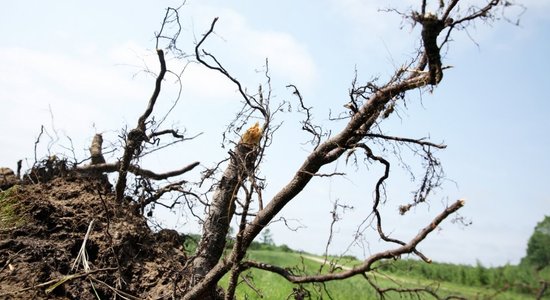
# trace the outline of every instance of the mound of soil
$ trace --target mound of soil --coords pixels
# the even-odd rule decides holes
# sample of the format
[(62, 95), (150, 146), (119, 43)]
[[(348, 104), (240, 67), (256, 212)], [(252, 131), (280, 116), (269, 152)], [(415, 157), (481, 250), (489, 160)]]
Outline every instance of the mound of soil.
[[(186, 287), (180, 271), (185, 270), (187, 260), (183, 247), (184, 237), (172, 230), (165, 230), (155, 233), (147, 225), (146, 220), (130, 202), (117, 204), (109, 182), (103, 175), (84, 175), (73, 172), (63, 172), (50, 178), (17, 184), (0, 193), (0, 218), (0, 295), (0, 299), (99, 299), (120, 299), (169, 299), (183, 293)], [(84, 244), (86, 256), (77, 259)]]

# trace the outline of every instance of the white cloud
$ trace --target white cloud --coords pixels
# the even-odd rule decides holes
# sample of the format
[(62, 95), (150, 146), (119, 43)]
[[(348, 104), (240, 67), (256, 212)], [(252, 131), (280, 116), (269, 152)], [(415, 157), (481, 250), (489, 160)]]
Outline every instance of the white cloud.
[[(518, 3), (523, 5), (529, 9), (537, 10), (542, 9), (546, 9), (550, 8), (550, 2), (546, 0), (521, 0), (523, 1), (518, 1)], [(548, 15), (543, 12), (540, 13), (544, 15)]]
[[(269, 61), (270, 74), (284, 84), (289, 83), (294, 83), (305, 89), (312, 87), (315, 83), (317, 71), (314, 60), (306, 46), (298, 41), (290, 33), (270, 30), (261, 30), (253, 28), (242, 15), (231, 9), (198, 5), (194, 6), (190, 5), (184, 12), (191, 14), (189, 18), (181, 17), (181, 22), (191, 22), (182, 24), (183, 30), (178, 42), (180, 47), (188, 53), (193, 53), (195, 45), (209, 27), (214, 17), (220, 16), (214, 32), (205, 43), (203, 49), (212, 52), (229, 73), (243, 83), (243, 88), (255, 89), (257, 84), (264, 81), (263, 73), (258, 73), (257, 69), (263, 67), (266, 57)], [(168, 68), (178, 74), (185, 69), (181, 77), (184, 94), (194, 99), (199, 98), (203, 101), (234, 101), (237, 89), (236, 85), (218, 72), (207, 68), (197, 63), (190, 63), (185, 59), (174, 59), (167, 56)], [(116, 63), (127, 67), (135, 74), (145, 69), (149, 69), (154, 72), (158, 72), (158, 59), (154, 51), (143, 47), (133, 42), (127, 42), (118, 45), (109, 52), (109, 57)], [(191, 42), (191, 32), (194, 36), (195, 42)], [(189, 59), (194, 61), (194, 56)]]
[[(0, 75), (0, 110), (3, 114), (0, 123), (0, 128), (18, 128), (3, 135), (2, 145), (9, 143), (0, 159), (0, 165), (11, 165), (19, 159), (33, 157), (33, 143), (43, 124), (51, 136), (56, 131), (62, 141), (58, 141), (62, 146), (69, 147), (69, 141), (65, 137), (70, 137), (77, 148), (77, 155), (81, 155), (94, 132), (109, 132), (114, 143), (119, 129), (126, 124), (133, 126), (137, 117), (141, 114), (153, 90), (155, 76), (141, 71), (146, 67), (158, 73), (158, 59), (155, 52), (144, 48), (133, 42), (124, 42), (102, 53), (94, 47), (88, 51), (81, 51), (60, 53), (50, 53), (26, 48), (0, 47), (0, 64), (2, 68)], [(183, 95), (179, 105), (180, 111), (173, 113), (171, 123), (183, 119), (194, 124), (193, 131), (203, 130), (202, 126), (195, 124), (190, 118), (197, 122), (207, 109), (210, 116), (214, 113), (227, 114), (227, 110), (218, 104), (236, 100), (236, 86), (217, 71), (210, 70), (196, 63), (186, 65), (186, 61), (169, 59), (167, 67), (177, 73), (186, 67), (181, 77), (183, 88)], [(160, 100), (155, 107), (155, 115), (162, 116), (168, 111), (176, 98), (178, 87), (173, 76), (168, 73), (163, 84)], [(38, 157), (45, 155), (49, 138), (43, 137)], [(193, 113), (189, 111), (190, 102), (202, 107)], [(53, 147), (52, 151), (68, 152), (66, 150)], [(205, 103), (214, 104), (217, 106), (204, 106)]]
[[(34, 137), (38, 134), (41, 125), (62, 129), (73, 139), (75, 146), (82, 147), (94, 131), (117, 130), (125, 122), (133, 124), (135, 117), (140, 113), (152, 90), (154, 75), (142, 71), (147, 68), (156, 73), (158, 69), (158, 59), (155, 52), (131, 41), (122, 42), (106, 49), (92, 41), (61, 52), (48, 52), (22, 47), (0, 47), (0, 64), (3, 70), (0, 74), (0, 106), (4, 115), (0, 122), (1, 128), (9, 128), (17, 123), (18, 133), (9, 137), (14, 151), (6, 153), (1, 159), (10, 162), (18, 159), (21, 155), (29, 157)], [(270, 59), (270, 69), (273, 75), (285, 80), (308, 86), (315, 80), (315, 65), (307, 49), (288, 33), (257, 30), (250, 27), (241, 15), (232, 10), (222, 10), (220, 14), (223, 24), (212, 38), (216, 42), (222, 42), (222, 56), (231, 57), (231, 61), (226, 63), (232, 74), (241, 79), (252, 73), (252, 80), (243, 81), (245, 88), (251, 81), (253, 85), (266, 79), (254, 72), (254, 68), (263, 65), (266, 57)], [(196, 63), (187, 64), (186, 60), (176, 60), (169, 57), (168, 68), (177, 73), (186, 68), (181, 77), (185, 101), (217, 103), (235, 101), (237, 88), (234, 84), (218, 72), (206, 68)], [(178, 86), (174, 84), (175, 78), (168, 74), (163, 86), (163, 96), (173, 100)], [(212, 13), (202, 6), (203, 13), (196, 15), (209, 25)], [(172, 103), (168, 100), (161, 103), (154, 109), (159, 113), (165, 112)], [(220, 112), (227, 112), (224, 108), (217, 106)], [(189, 35), (185, 39), (189, 44)]]
[[(306, 45), (300, 42), (290, 33), (286, 32), (253, 28), (242, 15), (231, 9), (223, 9), (206, 6), (200, 6), (190, 13), (198, 20), (194, 25), (195, 31), (204, 32), (200, 28), (208, 28), (213, 17), (220, 16), (216, 26), (215, 32), (206, 43), (205, 48), (210, 49), (217, 49), (219, 57), (224, 57), (231, 61), (221, 62), (227, 67), (233, 70), (237, 68), (243, 72), (263, 66), (267, 57), (271, 73), (286, 82), (291, 82), (306, 88), (315, 85), (317, 70), (314, 60)], [(256, 82), (262, 77), (255, 75)], [(241, 67), (234, 64), (241, 63)], [(202, 27), (196, 27), (200, 23)]]
[[(166, 58), (167, 62), (167, 69), (176, 74), (181, 74), (180, 78), (184, 95), (188, 98), (195, 99), (200, 98), (201, 102), (206, 101), (213, 102), (226, 101), (231, 98), (227, 96), (235, 95), (237, 88), (234, 83), (217, 71), (209, 69), (195, 62), (191, 62), (185, 59), (176, 59), (167, 54)], [(110, 56), (112, 60), (129, 67), (134, 73), (139, 72), (145, 74), (142, 70), (149, 70), (158, 74), (159, 64), (157, 55), (153, 50), (148, 50), (132, 42), (128, 42), (115, 47), (110, 52)], [(177, 80), (173, 74), (167, 74), (163, 90), (177, 87), (171, 84)], [(153, 77), (148, 74), (149, 80)]]
[(420, 1), (414, 0), (385, 1), (383, 0), (366, 1), (356, 0), (330, 0), (333, 9), (339, 14), (342, 19), (355, 23), (364, 37), (372, 35), (376, 36), (395, 37), (402, 39), (402, 35), (396, 35), (396, 30), (398, 30), (400, 25), (408, 25), (408, 24), (403, 18), (398, 12), (402, 13), (406, 13), (419, 8)]
[(278, 32), (258, 32), (254, 31), (250, 32), (251, 40), (254, 41), (249, 49), (251, 56), (260, 62), (264, 57), (269, 59), (270, 69), (280, 73), (284, 76), (291, 82), (295, 83), (297, 82), (308, 87), (312, 85), (316, 76), (316, 67), (306, 47), (298, 42), (289, 34)]
[[(0, 49), (0, 64), (3, 70), (0, 74), (0, 106), (3, 114), (0, 123), (0, 128), (18, 128), (5, 135), (5, 142), (10, 144), (2, 158), (8, 164), (20, 158), (30, 156), (33, 142), (40, 130), (41, 124), (47, 127), (52, 135), (55, 127), (59, 134), (71, 137), (74, 141), (75, 146), (81, 148), (85, 140), (93, 134), (93, 125), (96, 124), (99, 131), (117, 129), (126, 112), (131, 114), (134, 107), (130, 104), (137, 99), (146, 99), (149, 92), (127, 76), (119, 74), (116, 67), (94, 56), (89, 56), (85, 59), (22, 48), (4, 47)], [(111, 118), (114, 114), (118, 118)]]
[[(122, 76), (118, 76), (114, 70), (105, 66), (97, 65), (95, 61), (85, 61), (67, 56), (42, 52), (20, 48), (0, 48), (0, 55), (5, 71), (2, 76), (2, 81), (17, 88), (23, 88), (24, 86), (32, 83), (39, 87), (45, 84), (52, 84), (51, 89), (58, 88), (62, 90), (73, 92), (78, 91), (84, 91), (95, 96), (131, 98), (140, 95), (140, 89), (135, 86), (128, 80)], [(15, 72), (21, 77), (17, 78), (11, 78), (11, 71)]]

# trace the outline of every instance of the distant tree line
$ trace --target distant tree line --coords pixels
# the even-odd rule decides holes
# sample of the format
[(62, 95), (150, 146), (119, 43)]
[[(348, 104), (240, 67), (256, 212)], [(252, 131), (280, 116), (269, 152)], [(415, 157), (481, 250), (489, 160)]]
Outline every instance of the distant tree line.
[(476, 266), (461, 265), (438, 263), (426, 264), (416, 260), (399, 260), (392, 264), (380, 264), (379, 269), (383, 271), (406, 276), (416, 276), (430, 280), (451, 282), (457, 284), (493, 288), (497, 290), (510, 290), (520, 293), (544, 295), (550, 281), (550, 216), (546, 216), (543, 220), (537, 224), (528, 242), (526, 255), (519, 265), (507, 265), (493, 268), (485, 267), (478, 261)]

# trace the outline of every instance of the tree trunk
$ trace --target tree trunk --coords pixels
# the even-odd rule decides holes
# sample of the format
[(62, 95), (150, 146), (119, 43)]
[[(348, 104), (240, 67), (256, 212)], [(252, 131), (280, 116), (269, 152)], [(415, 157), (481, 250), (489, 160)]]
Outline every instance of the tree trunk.
[[(231, 158), (214, 194), (207, 217), (203, 225), (203, 233), (197, 249), (196, 257), (193, 262), (193, 272), (192, 285), (197, 283), (217, 264), (223, 253), (225, 247), (229, 224), (235, 211), (235, 201), (240, 187), (249, 176), (253, 176), (254, 165), (258, 152), (256, 146), (245, 143), (241, 141), (230, 154)], [(203, 295), (202, 299), (216, 298), (216, 287), (214, 286), (207, 290), (208, 295)]]

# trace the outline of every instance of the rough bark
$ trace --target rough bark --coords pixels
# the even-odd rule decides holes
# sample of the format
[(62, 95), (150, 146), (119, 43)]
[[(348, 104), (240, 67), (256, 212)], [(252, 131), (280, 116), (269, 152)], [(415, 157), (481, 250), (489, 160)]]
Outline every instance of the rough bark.
[(440, 51), (439, 47), (437, 43), (437, 39), (441, 31), (445, 28), (445, 24), (443, 20), (437, 18), (437, 16), (428, 13), (417, 20), (423, 25), (421, 34), (428, 61), (429, 74), (430, 75), (428, 84), (434, 85), (438, 84), (442, 79), (443, 75)]
[[(229, 224), (235, 211), (235, 201), (240, 187), (249, 176), (253, 176), (254, 164), (258, 154), (257, 147), (253, 144), (246, 143), (241, 141), (230, 154), (231, 158), (214, 194), (207, 217), (203, 225), (203, 233), (197, 251), (197, 255), (193, 262), (193, 281), (197, 282), (203, 279), (206, 274), (217, 264), (223, 253), (225, 247)], [(215, 293), (215, 285), (207, 289), (207, 293)], [(213, 298), (213, 295), (203, 295), (203, 299)]]
[(103, 139), (101, 134), (96, 134), (93, 139), (91, 145), (89, 149), (91, 156), (91, 165), (103, 164), (106, 163), (106, 162), (102, 154), (102, 147)]

